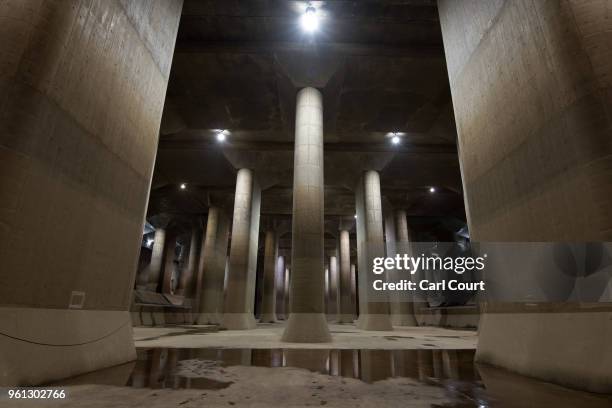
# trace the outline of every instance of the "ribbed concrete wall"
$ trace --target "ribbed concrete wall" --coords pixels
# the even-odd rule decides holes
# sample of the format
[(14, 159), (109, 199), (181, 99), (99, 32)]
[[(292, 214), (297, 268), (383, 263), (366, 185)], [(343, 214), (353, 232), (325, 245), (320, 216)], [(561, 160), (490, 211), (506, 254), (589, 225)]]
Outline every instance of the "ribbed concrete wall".
[[(472, 239), (482, 241), (557, 241), (608, 240), (612, 238), (612, 92), (612, 24), (610, 2), (605, 0), (462, 0), (440, 0), (439, 9), (456, 120), (466, 207)], [(481, 323), (477, 360), (505, 367), (518, 372), (575, 387), (597, 391), (612, 392), (612, 315), (609, 308), (593, 310), (584, 305), (561, 305), (543, 305), (539, 307), (487, 304)]]
[[(158, 131), (181, 9), (183, 1), (55, 1), (10, 0), (0, 3), (0, 181), (0, 259), (0, 384), (28, 384), (39, 383), (135, 359), (128, 312), (158, 137)], [(73, 292), (81, 292), (71, 303), (81, 303), (82, 310), (69, 310)]]

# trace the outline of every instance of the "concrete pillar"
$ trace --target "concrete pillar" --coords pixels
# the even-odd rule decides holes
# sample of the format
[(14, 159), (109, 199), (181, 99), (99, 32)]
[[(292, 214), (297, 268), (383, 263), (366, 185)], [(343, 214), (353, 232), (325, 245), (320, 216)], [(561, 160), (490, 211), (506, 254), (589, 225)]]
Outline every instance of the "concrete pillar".
[(248, 169), (239, 169), (237, 177), (229, 263), (227, 290), (227, 295), (224, 306), (222, 326), (231, 330), (251, 329), (257, 327), (254, 315), (255, 285), (260, 214), (261, 190), (255, 179), (252, 171)]
[(282, 319), (286, 319), (285, 313), (284, 302), (285, 293), (284, 289), (285, 273), (285, 259), (283, 255), (278, 255), (276, 262), (275, 278), (276, 296), (276, 310), (277, 318)]
[(186, 269), (181, 274), (177, 290), (177, 295), (181, 295), (187, 297), (193, 297), (194, 293), (194, 279), (197, 274), (198, 261), (200, 256), (200, 248), (201, 234), (199, 228), (193, 227), (191, 236), (187, 264)]
[[(159, 133), (159, 127), (183, 1), (166, 1), (154, 5), (146, 1), (130, 2), (129, 8), (116, 1), (72, 1), (4, 0), (0, 6), (0, 52), (2, 63), (0, 80), (0, 252), (2, 259), (0, 278), (0, 318), (3, 334), (0, 338), (0, 387), (46, 383), (134, 360), (136, 356), (131, 331), (129, 311)], [(63, 344), (61, 348), (44, 344)]]
[(201, 284), (199, 306), (199, 314), (197, 320), (197, 324), (220, 324), (223, 310), (223, 295), (229, 231), (229, 221), (224, 211), (216, 207), (209, 207), (205, 236), (202, 246), (202, 253), (199, 266), (202, 275)]
[(328, 311), (329, 317), (331, 321), (336, 321), (339, 310), (338, 306), (339, 300), (338, 293), (339, 295), (338, 274), (338, 260), (337, 256), (329, 256), (329, 283), (328, 306)]
[(330, 296), (330, 284), (331, 280), (330, 275), (330, 270), (329, 266), (326, 266), (324, 271), (325, 277), (324, 276), (325, 281), (324, 288), (324, 308), (326, 316), (326, 318), (328, 318), (330, 313), (330, 304), (329, 300)]
[(165, 244), (166, 230), (162, 228), (155, 229), (155, 233), (150, 264), (148, 266), (148, 279), (147, 288), (152, 291), (158, 291), (159, 283), (161, 277), (161, 273), (163, 268), (164, 252)]
[(351, 264), (350, 274), (351, 278), (351, 312), (354, 320), (358, 316), (357, 306), (357, 273), (355, 264)]
[(324, 231), (323, 215), (324, 205), (323, 154), (323, 110), (321, 93), (313, 88), (304, 88), (298, 92), (297, 98), (295, 132), (292, 236), (292, 268), (290, 301), (291, 314), (283, 336), (283, 341), (294, 342), (326, 342), (331, 340), (324, 313), (324, 241), (323, 237)]
[(273, 230), (267, 230), (265, 236), (264, 270), (263, 275), (263, 287), (262, 312), (260, 321), (263, 323), (271, 323), (276, 322), (277, 318), (276, 313), (276, 296), (275, 273), (276, 265), (277, 243), (276, 235)]
[(350, 253), (350, 247), (349, 230), (340, 230), (340, 271), (339, 275), (340, 297), (340, 309), (338, 317), (338, 323), (353, 323), (353, 316), (351, 296), (351, 276)]
[(287, 321), (291, 312), (290, 305), (290, 268), (286, 266), (285, 270), (284, 281), (284, 308), (285, 318)]
[(164, 263), (162, 274), (161, 289), (161, 293), (168, 294), (173, 294), (172, 279), (176, 269), (176, 244), (177, 234), (173, 231), (168, 231), (166, 235), (165, 244), (163, 251)]
[(359, 306), (360, 313), (357, 326), (365, 330), (392, 330), (389, 312), (389, 303), (382, 293), (378, 294), (378, 299), (371, 299), (370, 293), (375, 276), (372, 272), (373, 258), (385, 256), (385, 251), (383, 237), (383, 224), (379, 174), (375, 171), (366, 171), (358, 185), (356, 191), (357, 229), (358, 252)]
[[(459, 158), (462, 172), (465, 206), (472, 240), (484, 242), (517, 241), (529, 242), (538, 241), (610, 241), (612, 237), (612, 143), (612, 52), (612, 24), (609, 1), (525, 1), (513, 0), (497, 1), (486, 7), (476, 1), (439, 0), (438, 4), (457, 129)], [(612, 350), (609, 339), (600, 334), (612, 330), (611, 307), (593, 307), (561, 303), (519, 304), (486, 303), (480, 321), (476, 360), (547, 381), (601, 393), (612, 393)], [(543, 272), (533, 280), (542, 286), (547, 278)], [(529, 358), (519, 358), (527, 349)], [(560, 279), (545, 285), (557, 285)]]
[[(398, 253), (402, 254), (407, 253), (411, 256), (407, 218), (405, 210), (399, 209), (390, 213), (386, 219), (386, 227), (385, 231), (387, 246), (387, 256), (390, 257), (394, 256)], [(417, 326), (413, 308), (413, 297), (408, 293), (394, 293), (391, 304), (391, 318), (393, 326)], [(400, 271), (393, 271), (393, 281), (398, 281), (401, 279), (410, 279), (410, 275)]]

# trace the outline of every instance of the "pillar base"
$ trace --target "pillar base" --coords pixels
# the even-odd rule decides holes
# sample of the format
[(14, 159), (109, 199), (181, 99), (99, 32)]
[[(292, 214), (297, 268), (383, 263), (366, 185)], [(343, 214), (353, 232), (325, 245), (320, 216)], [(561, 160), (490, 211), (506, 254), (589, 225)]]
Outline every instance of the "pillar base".
[(62, 309), (22, 308), (0, 307), (0, 326), (5, 336), (0, 336), (0, 360), (2, 367), (0, 374), (0, 387), (30, 386), (43, 384), (136, 360), (136, 353), (132, 336), (132, 328), (129, 311), (66, 310)]
[(322, 343), (331, 342), (332, 340), (327, 324), (325, 315), (322, 313), (291, 313), (281, 340), (285, 342), (302, 343)]
[(353, 315), (351, 314), (339, 314), (338, 317), (337, 323), (340, 324), (352, 324), (354, 321)]
[(278, 320), (275, 314), (263, 314), (260, 319), (260, 323), (274, 323), (278, 321)]
[(390, 316), (387, 314), (362, 314), (359, 318), (357, 328), (364, 330), (375, 331), (392, 331), (393, 329), (391, 322)]
[(612, 393), (612, 351), (608, 338), (604, 333), (612, 333), (612, 312), (589, 312), (585, 308), (581, 311), (550, 313), (529, 312), (484, 313), (481, 317), (476, 362), (500, 367), (511, 372), (585, 391), (605, 394)]
[(225, 313), (223, 316), (221, 326), (222, 327), (228, 330), (248, 330), (256, 328), (257, 323), (253, 314), (251, 313)]
[(418, 324), (414, 315), (406, 314), (393, 314), (395, 315), (391, 315), (391, 320), (392, 326), (412, 326), (410, 327), (418, 326)]
[(221, 315), (222, 314), (216, 313), (200, 313), (195, 320), (195, 323), (199, 325), (220, 325), (222, 320)]

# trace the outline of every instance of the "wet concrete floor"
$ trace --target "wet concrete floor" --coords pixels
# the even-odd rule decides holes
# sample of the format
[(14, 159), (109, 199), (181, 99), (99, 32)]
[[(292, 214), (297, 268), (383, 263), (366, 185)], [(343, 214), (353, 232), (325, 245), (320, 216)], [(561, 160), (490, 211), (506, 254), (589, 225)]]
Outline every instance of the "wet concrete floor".
[[(427, 407), (605, 407), (612, 408), (612, 397), (576, 391), (513, 374), (491, 367), (473, 364), (474, 350), (410, 350), (232, 349), (208, 348), (196, 349), (149, 348), (138, 350), (138, 360), (134, 363), (103, 370), (53, 384), (67, 389), (68, 398), (57, 406), (66, 407), (145, 407), (149, 408), (173, 406), (189, 408), (199, 406), (311, 406), (366, 407), (370, 406)], [(36, 406), (29, 402), (10, 402), (9, 406)]]

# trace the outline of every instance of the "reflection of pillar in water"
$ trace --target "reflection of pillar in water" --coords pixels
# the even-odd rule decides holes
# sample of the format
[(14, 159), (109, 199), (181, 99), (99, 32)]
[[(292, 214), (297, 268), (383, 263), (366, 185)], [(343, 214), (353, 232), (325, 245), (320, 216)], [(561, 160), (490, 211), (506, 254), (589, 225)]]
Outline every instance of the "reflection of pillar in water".
[(221, 359), (222, 363), (228, 366), (251, 366), (252, 356), (252, 349), (221, 349)]
[(360, 350), (361, 364), (361, 378), (365, 383), (370, 383), (392, 377), (392, 359), (390, 350)]
[(442, 361), (444, 373), (447, 378), (455, 380), (459, 380), (459, 363), (458, 354), (456, 350), (444, 350), (442, 356)]
[(283, 365), (283, 350), (281, 349), (272, 349), (271, 352), (271, 367), (282, 367)]
[(315, 372), (326, 374), (328, 373), (328, 366), (330, 351), (323, 349), (284, 349), (285, 365), (288, 367), (293, 367), (306, 369)]
[(173, 389), (178, 388), (178, 377), (174, 375), (177, 366), (178, 360), (178, 349), (168, 349), (168, 354), (167, 363), (164, 371), (165, 371), (166, 384), (171, 385)]
[(252, 349), (252, 365), (259, 367), (271, 367), (272, 357), (272, 350), (268, 349)]
[(355, 360), (356, 362), (355, 354), (358, 353), (354, 350), (339, 350), (340, 368), (340, 374), (342, 377), (353, 378), (359, 378), (356, 374)]
[(167, 349), (156, 348), (152, 350), (151, 355), (151, 367), (149, 375), (149, 387), (153, 389), (161, 388), (163, 386), (164, 374), (164, 368), (166, 364), (167, 358)]
[(433, 370), (434, 377), (439, 379), (444, 377), (443, 372), (442, 355), (442, 351), (440, 350), (433, 350), (432, 352)]
[(340, 350), (335, 349), (330, 351), (329, 362), (329, 374), (335, 376), (339, 376), (340, 374)]
[(392, 352), (393, 356), (394, 370), (394, 376), (411, 378), (415, 379), (419, 379), (419, 372), (418, 365), (417, 350), (396, 350)]
[[(138, 352), (138, 359), (136, 362), (133, 372), (131, 376), (131, 386), (135, 388), (142, 388), (147, 386), (148, 378), (148, 369), (150, 361), (145, 358), (142, 358), (141, 352)], [(149, 354), (145, 353), (147, 355)]]
[(430, 350), (417, 350), (418, 370), (419, 381), (424, 381), (429, 378), (433, 377), (432, 354)]

